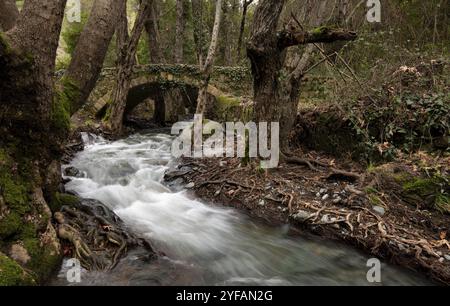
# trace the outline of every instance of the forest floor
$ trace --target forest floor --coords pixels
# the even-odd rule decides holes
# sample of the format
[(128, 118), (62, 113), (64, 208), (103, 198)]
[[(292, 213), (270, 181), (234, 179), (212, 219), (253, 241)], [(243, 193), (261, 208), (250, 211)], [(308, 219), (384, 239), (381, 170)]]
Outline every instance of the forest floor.
[(294, 154), (307, 159), (292, 158), (278, 168), (263, 172), (254, 161), (244, 166), (241, 159), (183, 159), (178, 169), (166, 174), (166, 180), (170, 181), (181, 180), (202, 200), (240, 209), (254, 217), (262, 219), (271, 224), (292, 224), (299, 232), (306, 231), (326, 238), (345, 242), (387, 261), (425, 274), (433, 280), (445, 284), (450, 284), (450, 244), (447, 239), (450, 235), (450, 217), (448, 207), (438, 210), (439, 195), (432, 192), (444, 192), (438, 188), (448, 188), (448, 185), (434, 185), (437, 179), (424, 177), (423, 172), (427, 165), (440, 168), (442, 173), (449, 174), (450, 157), (435, 157), (422, 153), (401, 157), (397, 161), (368, 169), (352, 161), (340, 160), (314, 152), (303, 152), (299, 150)]

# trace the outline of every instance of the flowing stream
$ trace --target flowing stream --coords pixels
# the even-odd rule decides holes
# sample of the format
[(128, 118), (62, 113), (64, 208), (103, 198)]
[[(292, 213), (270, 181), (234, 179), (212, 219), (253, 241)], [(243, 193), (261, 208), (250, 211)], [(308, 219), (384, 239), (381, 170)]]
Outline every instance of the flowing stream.
[[(171, 136), (150, 132), (134, 135), (118, 142), (109, 142), (99, 138), (85, 137), (88, 143), (84, 151), (77, 154), (70, 166), (76, 167), (84, 174), (84, 178), (74, 178), (66, 185), (66, 189), (84, 198), (96, 199), (106, 204), (123, 219), (125, 223), (137, 233), (151, 240), (155, 247), (166, 255), (155, 261), (149, 262), (143, 259), (145, 254), (138, 251), (129, 253), (120, 263), (116, 269), (110, 272), (82, 272), (81, 285), (369, 285), (366, 276), (369, 269), (366, 265), (369, 258), (351, 248), (337, 244), (288, 235), (289, 226), (271, 227), (257, 223), (237, 210), (208, 205), (190, 197), (181, 185), (167, 187), (163, 182), (164, 172), (175, 164), (170, 155)], [(430, 284), (423, 277), (386, 264), (382, 264), (382, 285), (417, 285)], [(70, 285), (66, 280), (66, 269), (64, 262), (62, 270), (52, 283), (60, 285)]]

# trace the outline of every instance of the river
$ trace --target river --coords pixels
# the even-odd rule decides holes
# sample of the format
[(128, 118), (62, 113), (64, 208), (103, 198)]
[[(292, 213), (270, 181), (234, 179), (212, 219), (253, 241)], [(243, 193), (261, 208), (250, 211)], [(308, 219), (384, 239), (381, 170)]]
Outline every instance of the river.
[[(150, 132), (135, 135), (113, 143), (96, 137), (85, 137), (87, 142), (85, 150), (77, 154), (70, 165), (82, 171), (84, 178), (74, 178), (66, 185), (66, 189), (84, 198), (96, 199), (104, 203), (123, 219), (125, 223), (137, 233), (151, 240), (156, 249), (166, 254), (155, 262), (147, 262), (139, 252), (130, 252), (112, 272), (91, 272), (83, 271), (80, 285), (371, 285), (366, 278), (368, 257), (349, 247), (316, 239), (289, 235), (289, 226), (271, 227), (253, 220), (237, 210), (211, 205), (192, 198), (181, 186), (167, 187), (163, 181), (164, 172), (175, 164), (170, 154), (171, 138), (168, 134)], [(382, 285), (425, 285), (430, 283), (423, 277), (388, 264), (382, 263)], [(61, 271), (51, 284), (70, 285), (65, 278), (67, 268), (64, 261)]]

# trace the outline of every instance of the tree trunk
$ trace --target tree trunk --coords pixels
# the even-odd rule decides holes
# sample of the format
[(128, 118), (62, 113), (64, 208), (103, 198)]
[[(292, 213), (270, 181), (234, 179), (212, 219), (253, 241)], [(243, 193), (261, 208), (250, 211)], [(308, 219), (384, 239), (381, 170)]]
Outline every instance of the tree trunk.
[(229, 1), (230, 0), (225, 0), (223, 4), (223, 24), (222, 28), (223, 36), (223, 42), (221, 45), (221, 55), (223, 62), (224, 66), (233, 66), (232, 47), (232, 32), (233, 28), (232, 17), (232, 12), (230, 11), (231, 7)]
[(128, 95), (132, 72), (135, 61), (138, 43), (145, 26), (145, 22), (152, 10), (153, 0), (143, 0), (140, 5), (139, 11), (131, 35), (122, 52), (118, 63), (116, 84), (113, 92), (111, 104), (107, 114), (107, 128), (116, 135), (121, 134), (123, 126), (123, 120), (127, 97)]
[(196, 114), (204, 114), (207, 106), (207, 91), (209, 84), (211, 74), (216, 51), (218, 43), (219, 34), (222, 15), (222, 0), (217, 0), (216, 5), (216, 9), (215, 20), (211, 40), (208, 53), (205, 62), (200, 61), (199, 64), (202, 76), (202, 81), (200, 85), (197, 106)]
[[(285, 93), (283, 101), (281, 101), (280, 138), (280, 144), (283, 152), (289, 152), (289, 146), (298, 112), (298, 108), (301, 90), (301, 82), (307, 68), (310, 64), (312, 55), (317, 47), (311, 44), (305, 47), (301, 55), (298, 51), (288, 52), (285, 61), (283, 75), (288, 76), (283, 79), (282, 83)], [(312, 1), (310, 8), (311, 11), (308, 26), (317, 27), (325, 21), (326, 9), (330, 1), (326, 0), (322, 1)]]
[(198, 64), (199, 63), (203, 63), (205, 56), (206, 58), (207, 46), (208, 42), (207, 41), (207, 32), (206, 27), (204, 23), (204, 5), (203, 0), (191, 0), (191, 7), (193, 19), (193, 35)]
[(125, 0), (95, 0), (91, 12), (89, 19), (81, 34), (74, 52), (72, 60), (63, 80), (61, 80), (67, 95), (72, 100), (71, 111), (71, 115), (80, 109), (88, 98), (96, 83), (99, 75), (112, 38), (116, 29), (120, 15), (121, 9), (123, 7)]
[(293, 105), (298, 99), (299, 78), (292, 78), (286, 72), (284, 65), (286, 57), (286, 49), (291, 46), (322, 42), (331, 42), (339, 40), (351, 40), (357, 38), (355, 33), (328, 27), (321, 27), (308, 32), (291, 26), (277, 32), (281, 13), (285, 4), (285, 0), (276, 1), (266, 0), (260, 0), (255, 13), (252, 33), (247, 50), (248, 56), (251, 62), (254, 81), (254, 119), (258, 122), (280, 122), (283, 126), (279, 127), (285, 135), (291, 131), (284, 125), (292, 126), (298, 110), (292, 109)]
[(186, 27), (188, 8), (187, 4), (190, 2), (183, 0), (177, 0), (177, 9), (176, 32), (175, 43), (174, 58), (174, 62), (178, 64), (183, 63), (184, 59), (184, 39)]
[[(0, 35), (0, 132), (1, 136), (0, 141), (0, 239), (2, 246), (0, 265), (0, 279), (6, 281), (6, 285), (18, 285), (40, 283), (46, 280), (60, 263), (60, 247), (51, 219), (51, 213), (47, 204), (50, 199), (44, 196), (46, 192), (53, 193), (61, 178), (58, 160), (61, 154), (61, 143), (68, 129), (69, 119), (65, 108), (55, 96), (53, 78), (56, 54), (66, 0), (26, 0), (16, 26), (9, 31)], [(7, 268), (12, 268), (22, 272), (10, 278)], [(14, 250), (18, 250), (27, 256), (18, 256)]]
[(237, 57), (239, 61), (241, 58), (242, 51), (243, 45), (243, 40), (246, 23), (247, 16), (248, 12), (248, 7), (252, 4), (254, 0), (244, 0), (243, 5), (242, 17), (241, 20), (240, 29), (237, 47), (238, 48)]
[(150, 56), (150, 63), (157, 64), (166, 62), (161, 48), (161, 43), (159, 25), (159, 21), (160, 9), (158, 1), (153, 1), (152, 7), (147, 19), (145, 22), (145, 27), (147, 34), (149, 46)]
[(120, 9), (120, 14), (118, 23), (116, 31), (117, 47), (117, 64), (119, 61), (122, 57), (122, 52), (125, 51), (125, 46), (129, 39), (128, 19), (127, 14), (127, 1), (123, 1), (122, 3), (122, 7)]
[(0, 31), (7, 31), (14, 27), (16, 23), (19, 13), (15, 0), (4, 0), (0, 1)]

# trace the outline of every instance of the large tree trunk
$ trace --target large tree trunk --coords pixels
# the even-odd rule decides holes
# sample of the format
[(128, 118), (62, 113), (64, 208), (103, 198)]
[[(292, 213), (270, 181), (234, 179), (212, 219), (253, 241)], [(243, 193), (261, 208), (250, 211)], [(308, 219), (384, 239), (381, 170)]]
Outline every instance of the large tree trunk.
[(16, 24), (17, 19), (19, 15), (19, 12), (15, 0), (1, 0), (0, 3), (0, 31), (7, 31), (14, 27)]
[(201, 61), (201, 56), (199, 64), (202, 77), (202, 81), (200, 85), (198, 97), (196, 114), (204, 114), (207, 106), (207, 90), (208, 88), (214, 60), (218, 43), (219, 34), (222, 15), (222, 0), (217, 0), (216, 5), (216, 9), (214, 25), (210, 44), (208, 53), (206, 58), (204, 62)]
[[(47, 204), (50, 199), (45, 194), (53, 194), (60, 181), (60, 168), (58, 162), (61, 152), (61, 143), (69, 124), (67, 111), (54, 94), (53, 76), (56, 54), (66, 0), (26, 0), (16, 26), (8, 32), (0, 35), (0, 130), (0, 142), (0, 239), (4, 253), (0, 253), (0, 279), (10, 285), (27, 284), (44, 281), (60, 263), (60, 247), (51, 219), (51, 213)], [(9, 275), (4, 265), (22, 272), (15, 275)]]
[(254, 119), (258, 122), (280, 122), (280, 128), (285, 134), (290, 132), (286, 124), (291, 127), (297, 113), (297, 108), (293, 109), (293, 105), (298, 98), (299, 78), (290, 78), (284, 69), (284, 65), (286, 57), (286, 49), (292, 46), (323, 42), (331, 42), (339, 40), (351, 40), (357, 38), (355, 33), (328, 27), (321, 27), (308, 32), (294, 26), (286, 27), (282, 30), (278, 31), (280, 16), (286, 1), (260, 0), (255, 13), (251, 37), (248, 44), (247, 53), (252, 65), (252, 72), (254, 80)]
[(147, 19), (145, 22), (145, 29), (147, 33), (150, 55), (150, 63), (158, 64), (166, 62), (161, 47), (161, 42), (159, 26), (160, 4), (158, 1), (153, 1), (152, 7)]
[(79, 110), (88, 98), (96, 83), (101, 70), (103, 66), (103, 63), (120, 17), (121, 8), (126, 0), (95, 0), (91, 12), (89, 19), (82, 32), (75, 49), (71, 63), (62, 81), (64, 87), (65, 93), (72, 102), (70, 110), (72, 115)]
[(132, 71), (135, 64), (138, 43), (145, 26), (145, 22), (152, 10), (153, 0), (143, 0), (140, 5), (139, 11), (130, 37), (121, 53), (121, 57), (119, 60), (117, 70), (117, 78), (115, 87), (113, 91), (112, 100), (110, 107), (108, 110), (106, 119), (107, 128), (116, 135), (121, 134), (123, 126), (123, 120), (125, 108), (131, 80)]

